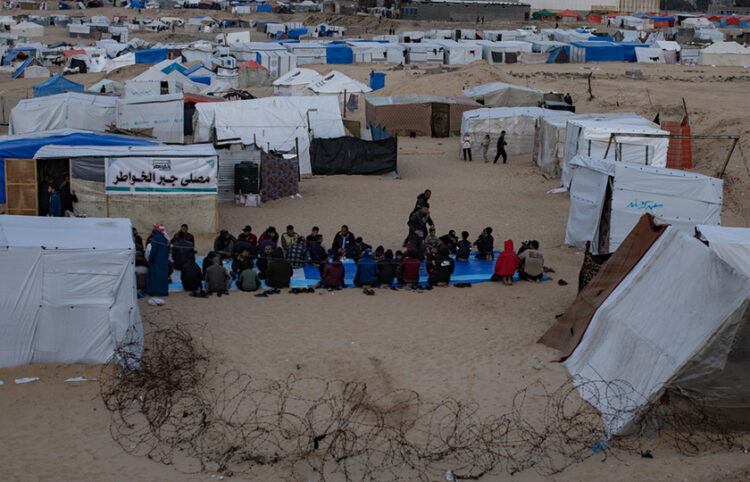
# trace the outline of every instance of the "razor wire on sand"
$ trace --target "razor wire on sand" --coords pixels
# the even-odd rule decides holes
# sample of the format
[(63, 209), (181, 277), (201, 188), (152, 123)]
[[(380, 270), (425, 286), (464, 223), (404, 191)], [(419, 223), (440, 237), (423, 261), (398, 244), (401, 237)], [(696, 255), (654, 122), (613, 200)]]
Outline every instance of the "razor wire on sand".
[[(363, 382), (309, 378), (263, 379), (233, 370), (221, 371), (212, 360), (210, 351), (183, 326), (176, 324), (167, 327), (150, 324), (142, 358), (123, 365), (139, 367), (130, 371), (114, 363), (103, 368), (100, 393), (111, 414), (110, 433), (125, 451), (171, 465), (183, 472), (214, 472), (223, 476), (248, 475), (270, 468), (324, 480), (438, 480), (444, 477), (457, 480), (478, 479), (491, 472), (505, 471), (511, 475), (531, 468), (544, 476), (555, 474), (592, 456), (617, 456), (619, 451), (641, 452), (644, 443), (667, 443), (681, 453), (691, 455), (737, 447), (740, 440), (694, 404), (658, 404), (636, 413), (640, 431), (651, 431), (653, 436), (605, 439), (599, 412), (578, 396), (578, 389), (639, 399), (633, 388), (622, 382), (567, 382), (551, 392), (538, 382), (516, 392), (509, 414), (483, 416), (477, 402), (452, 399), (432, 402), (407, 389), (374, 394)], [(129, 347), (121, 347), (120, 356), (131, 357)]]

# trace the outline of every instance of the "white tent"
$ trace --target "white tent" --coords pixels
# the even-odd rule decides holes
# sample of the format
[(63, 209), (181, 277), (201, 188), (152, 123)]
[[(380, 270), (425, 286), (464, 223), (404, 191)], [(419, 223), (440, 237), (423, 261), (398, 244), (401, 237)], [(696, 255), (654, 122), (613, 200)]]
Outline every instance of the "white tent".
[(695, 225), (720, 225), (723, 194), (723, 180), (685, 171), (616, 162), (576, 155), (571, 161), (570, 207), (565, 239), (566, 244), (583, 249), (589, 240), (593, 254), (605, 254), (614, 252), (643, 214), (652, 214), (659, 223), (668, 224), (689, 234), (693, 234)]
[(700, 51), (700, 63), (704, 65), (729, 66), (750, 66), (750, 49), (747, 48), (735, 42), (716, 42)]
[(575, 114), (571, 113), (567, 116), (563, 115), (541, 117), (538, 121), (533, 160), (543, 172), (549, 176), (557, 178), (561, 176), (566, 138), (567, 122), (572, 119), (581, 120), (587, 119), (601, 121), (608, 121), (616, 119), (640, 119), (644, 122), (650, 122), (635, 113), (576, 114)]
[(351, 94), (360, 94), (372, 92), (372, 90), (368, 85), (353, 79), (338, 71), (331, 71), (320, 79), (310, 84), (307, 88), (318, 95), (335, 95), (339, 100), (339, 102), (344, 102), (344, 97), (346, 94), (347, 98)]
[(45, 35), (45, 31), (44, 27), (38, 24), (31, 22), (25, 21), (15, 25), (10, 26), (10, 31), (14, 34), (20, 35), (24, 36), (28, 38), (37, 37), (42, 37)]
[[(578, 386), (580, 395), (600, 411), (607, 436), (627, 434), (637, 427), (644, 410), (659, 400), (666, 391), (675, 392), (704, 406), (722, 409), (747, 409), (750, 404), (750, 385), (746, 380), (750, 368), (747, 355), (750, 294), (750, 279), (719, 258), (713, 251), (696, 239), (672, 227), (668, 227), (596, 310), (578, 345), (564, 364)], [(606, 385), (613, 381), (618, 388)]]
[(429, 42), (443, 47), (443, 63), (447, 65), (465, 65), (482, 59), (483, 52), (481, 47), (478, 44), (466, 42), (459, 42), (452, 40), (436, 39)]
[(309, 151), (310, 135), (320, 138), (334, 138), (346, 136), (337, 97), (325, 96), (277, 96), (241, 101), (196, 104), (194, 135), (194, 143), (215, 141), (220, 144), (241, 143), (248, 145), (255, 143), (260, 147), (289, 152), (299, 145), (300, 174), (312, 174)]
[(671, 51), (680, 52), (681, 48), (679, 43), (674, 41), (658, 40), (655, 42), (655, 46), (659, 48), (664, 51)]
[(136, 357), (142, 351), (143, 335), (136, 291), (134, 266), (135, 253), (129, 219), (63, 218), (18, 216), (0, 216), (0, 263), (3, 267), (3, 274), (0, 278), (0, 309), (4, 315), (0, 319), (0, 368), (34, 363), (101, 364), (111, 360), (117, 348), (128, 344)]
[(113, 93), (122, 94), (125, 90), (125, 84), (120, 82), (108, 79), (102, 79), (102, 80), (94, 84), (86, 90), (87, 92), (98, 93)]
[(736, 269), (750, 277), (750, 228), (730, 227), (707, 225), (696, 226), (696, 234), (700, 240), (706, 242), (711, 250), (713, 251), (721, 258)]
[(116, 106), (117, 98), (109, 96), (67, 92), (59, 94), (22, 100), (11, 111), (9, 121), (9, 134), (22, 134), (38, 131), (69, 128), (103, 132), (108, 125), (116, 125)]
[(550, 110), (537, 107), (501, 107), (497, 108), (483, 108), (463, 112), (461, 127), (461, 138), (466, 133), (470, 133), (473, 152), (479, 153), (482, 141), (486, 135), (490, 135), (492, 141), (490, 147), (490, 153), (494, 156), (496, 141), (502, 130), (506, 131), (506, 140), (508, 144), (506, 151), (509, 155), (529, 153), (533, 152), (536, 124), (538, 118), (545, 116), (568, 116), (570, 112)]
[(639, 48), (634, 49), (636, 57), (638, 63), (666, 63), (665, 59), (664, 54), (661, 48), (654, 48), (643, 47)]
[(472, 99), (488, 107), (536, 107), (540, 105), (545, 94), (542, 90), (500, 82), (482, 85), (462, 91), (463, 95)]
[(277, 79), (272, 83), (274, 87), (274, 94), (283, 96), (296, 95), (308, 95), (311, 93), (307, 89), (308, 85), (316, 82), (322, 79), (321, 75), (313, 70), (301, 68), (295, 68)]
[[(638, 134), (649, 134), (668, 135), (669, 132), (662, 130), (655, 124), (642, 117), (619, 117), (611, 120), (591, 119), (570, 119), (566, 129), (566, 140), (562, 168), (562, 185), (567, 187), (570, 181), (568, 163), (576, 154), (596, 158), (612, 159), (633, 164), (640, 164), (664, 167), (666, 163), (669, 140), (667, 137), (643, 137)], [(611, 133), (627, 135), (617, 135), (610, 145)]]
[(182, 144), (184, 140), (184, 102), (182, 93), (151, 96), (141, 96), (117, 99), (117, 127), (123, 129), (151, 129), (153, 137), (165, 143), (175, 143)]

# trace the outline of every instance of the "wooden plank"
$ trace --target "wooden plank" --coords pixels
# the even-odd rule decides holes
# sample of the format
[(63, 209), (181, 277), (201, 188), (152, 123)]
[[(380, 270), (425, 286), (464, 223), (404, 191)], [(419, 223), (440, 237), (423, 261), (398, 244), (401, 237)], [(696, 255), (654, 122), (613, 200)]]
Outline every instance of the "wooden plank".
[(5, 159), (5, 166), (6, 192), (6, 202), (8, 214), (25, 215), (31, 215), (33, 216), (38, 214), (38, 190), (36, 160), (32, 159)]

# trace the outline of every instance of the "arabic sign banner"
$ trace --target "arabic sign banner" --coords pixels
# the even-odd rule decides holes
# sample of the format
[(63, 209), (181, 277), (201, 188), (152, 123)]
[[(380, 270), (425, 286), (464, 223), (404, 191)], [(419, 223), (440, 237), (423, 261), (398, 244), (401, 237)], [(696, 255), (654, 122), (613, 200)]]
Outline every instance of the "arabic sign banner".
[(164, 194), (217, 193), (217, 170), (215, 157), (191, 158), (159, 158), (137, 157), (120, 157), (118, 158), (106, 158), (105, 181), (105, 189), (107, 194)]

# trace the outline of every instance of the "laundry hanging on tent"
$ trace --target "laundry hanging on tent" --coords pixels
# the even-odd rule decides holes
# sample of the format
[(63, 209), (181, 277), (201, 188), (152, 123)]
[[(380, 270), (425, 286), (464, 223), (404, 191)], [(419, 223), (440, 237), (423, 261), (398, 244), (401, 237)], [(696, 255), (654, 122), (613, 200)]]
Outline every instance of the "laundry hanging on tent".
[(264, 202), (294, 195), (299, 192), (299, 162), (297, 157), (287, 159), (280, 155), (273, 153), (268, 153), (261, 151), (261, 200)]
[(347, 100), (346, 105), (347, 109), (351, 112), (357, 111), (358, 107), (358, 96), (355, 94), (350, 94)]

